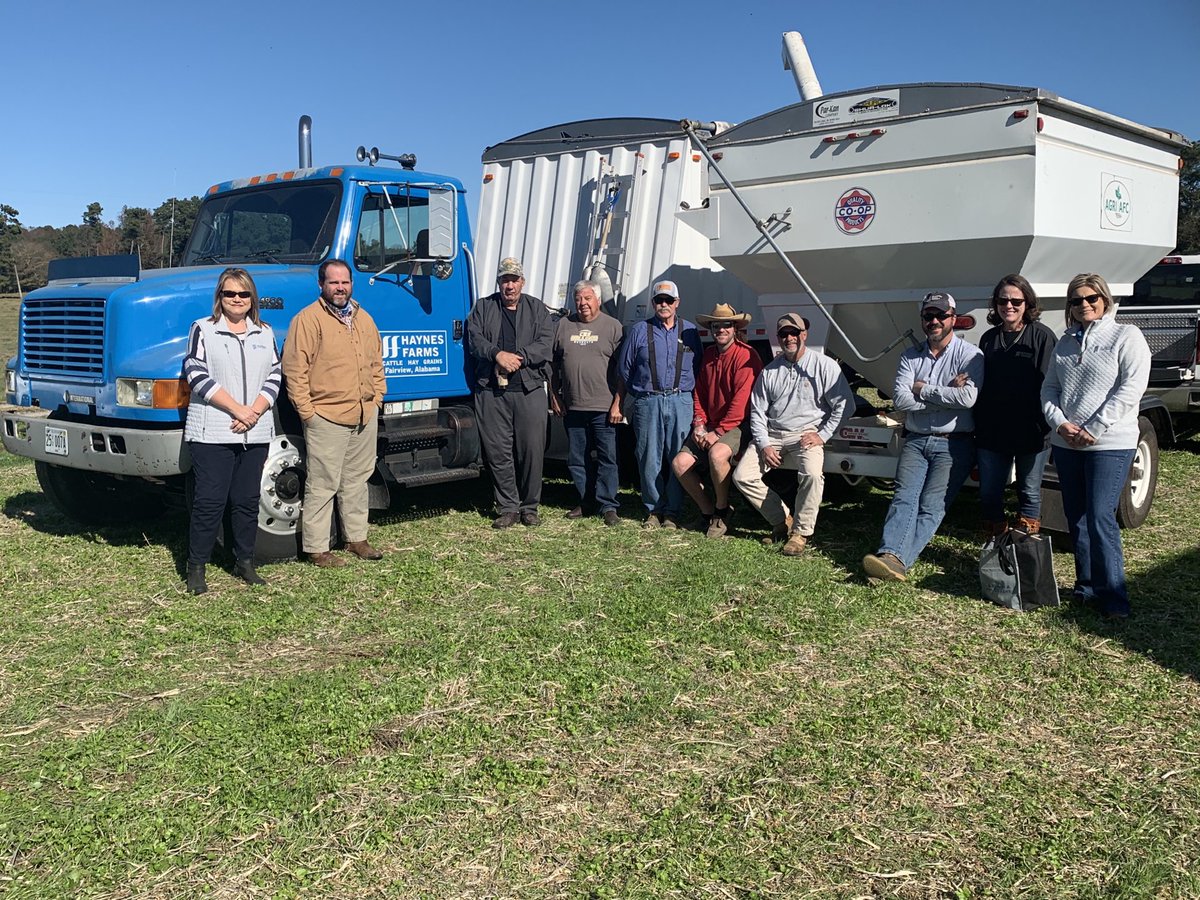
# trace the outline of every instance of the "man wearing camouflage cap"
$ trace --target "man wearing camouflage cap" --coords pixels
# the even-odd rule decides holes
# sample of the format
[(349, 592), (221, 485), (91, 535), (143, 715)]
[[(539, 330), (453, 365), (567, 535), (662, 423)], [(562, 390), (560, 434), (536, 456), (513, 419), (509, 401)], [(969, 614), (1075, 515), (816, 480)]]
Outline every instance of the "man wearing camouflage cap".
[(947, 510), (974, 464), (973, 408), (983, 381), (984, 359), (979, 348), (954, 335), (956, 302), (948, 292), (941, 291), (928, 293), (920, 303), (922, 327), (927, 340), (917, 347), (910, 347), (900, 357), (893, 390), (894, 409), (905, 414), (904, 443), (898, 463), (894, 494), (884, 524), (880, 549), (862, 559), (864, 571), (871, 580), (905, 581), (909, 569), (936, 532)]
[(493, 528), (508, 528), (520, 522), (527, 526), (540, 525), (539, 511), (548, 411), (545, 383), (553, 346), (554, 323), (545, 305), (537, 298), (522, 293), (525, 282), (522, 264), (513, 257), (502, 258), (497, 271), (498, 291), (478, 301), (467, 320), (468, 349), (475, 365), (472, 387), (484, 456), (492, 475), (497, 513)]

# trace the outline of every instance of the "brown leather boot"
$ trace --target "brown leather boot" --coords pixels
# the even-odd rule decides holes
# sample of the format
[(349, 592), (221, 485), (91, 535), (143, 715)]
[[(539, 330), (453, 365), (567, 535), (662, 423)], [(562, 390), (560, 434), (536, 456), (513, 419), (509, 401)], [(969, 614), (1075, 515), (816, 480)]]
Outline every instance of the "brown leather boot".
[(327, 551), (308, 554), (309, 561), (317, 567), (328, 568), (332, 568), (343, 567), (347, 565), (346, 561), (336, 556), (332, 553)]
[(373, 547), (365, 540), (361, 541), (346, 542), (345, 550), (362, 559), (367, 560), (379, 560), (383, 558), (383, 553)]
[(1030, 535), (1037, 535), (1040, 531), (1040, 519), (1024, 516), (1020, 516), (1014, 528), (1015, 530), (1024, 532)]

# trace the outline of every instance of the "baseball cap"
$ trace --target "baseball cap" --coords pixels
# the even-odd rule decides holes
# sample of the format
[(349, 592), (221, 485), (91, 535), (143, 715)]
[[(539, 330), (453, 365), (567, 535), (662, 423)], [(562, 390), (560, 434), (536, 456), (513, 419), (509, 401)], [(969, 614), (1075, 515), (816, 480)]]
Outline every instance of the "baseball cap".
[(680, 295), (677, 287), (674, 281), (664, 280), (654, 283), (651, 293), (651, 299), (661, 296), (668, 296), (678, 301)]
[(497, 279), (506, 276), (515, 276), (520, 278), (524, 277), (523, 267), (520, 261), (513, 257), (506, 257), (501, 260), (497, 272)]
[(929, 308), (933, 308), (945, 312), (954, 312), (956, 308), (955, 300), (952, 295), (947, 292), (941, 291), (927, 293), (921, 302), (920, 306), (921, 312)]
[(797, 313), (787, 313), (778, 319), (776, 329), (777, 333), (784, 328), (794, 328), (800, 331), (807, 331), (809, 326), (808, 320)]

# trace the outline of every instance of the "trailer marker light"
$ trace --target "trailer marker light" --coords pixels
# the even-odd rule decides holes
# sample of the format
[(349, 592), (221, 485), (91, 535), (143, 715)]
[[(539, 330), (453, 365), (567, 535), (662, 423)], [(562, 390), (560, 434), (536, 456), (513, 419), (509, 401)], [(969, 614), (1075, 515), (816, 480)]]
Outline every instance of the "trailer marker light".
[(716, 152), (712, 154), (713, 160), (719, 161), (723, 159), (723, 152)]
[(1038, 116), (1036, 120), (1036, 130), (1039, 134), (1043, 131), (1044, 125), (1044, 121), (1042, 117)]
[(1028, 118), (1029, 114), (1029, 109), (1018, 109), (1012, 114), (1014, 119), (1021, 120)]
[(695, 162), (699, 162), (701, 158), (700, 154), (695, 152), (692, 156), (692, 161)]
[(974, 316), (970, 315), (960, 315), (955, 317), (954, 326), (955, 329), (969, 330), (974, 328), (976, 324), (976, 320)]
[(886, 128), (874, 128), (870, 133), (871, 136), (883, 136), (886, 132)]
[(490, 173), (485, 175), (484, 174), (483, 183), (488, 184), (494, 179), (494, 175)]
[(862, 136), (857, 132), (849, 132), (844, 139), (851, 140), (857, 139)]
[(834, 143), (839, 139), (835, 136), (831, 135), (822, 139), (822, 143)]
[(266, 182), (269, 183), (274, 182), (278, 177), (278, 173), (271, 173), (265, 177)]
[(257, 176), (257, 175), (250, 178), (248, 183), (251, 186), (257, 185), (261, 180), (262, 176)]
[(673, 151), (668, 154), (668, 161), (674, 161), (679, 159), (681, 155), (678, 151)]
[(330, 172), (331, 177), (340, 177), (344, 171), (343, 167), (333, 167)]

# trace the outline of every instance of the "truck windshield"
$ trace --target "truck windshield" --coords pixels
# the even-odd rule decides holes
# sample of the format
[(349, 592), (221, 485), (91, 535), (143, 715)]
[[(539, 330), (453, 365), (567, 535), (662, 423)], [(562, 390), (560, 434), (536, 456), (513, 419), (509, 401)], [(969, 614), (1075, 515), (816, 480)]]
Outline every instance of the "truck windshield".
[(215, 196), (205, 200), (199, 212), (183, 261), (185, 266), (214, 262), (223, 264), (254, 262), (315, 263), (328, 254), (332, 243), (342, 192), (340, 181), (273, 184)]

